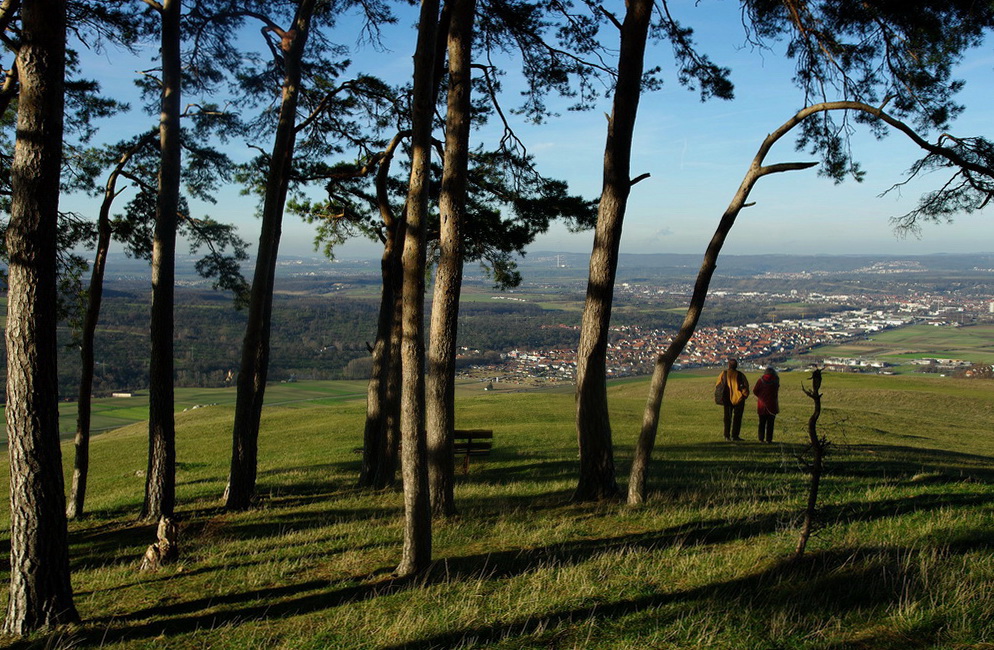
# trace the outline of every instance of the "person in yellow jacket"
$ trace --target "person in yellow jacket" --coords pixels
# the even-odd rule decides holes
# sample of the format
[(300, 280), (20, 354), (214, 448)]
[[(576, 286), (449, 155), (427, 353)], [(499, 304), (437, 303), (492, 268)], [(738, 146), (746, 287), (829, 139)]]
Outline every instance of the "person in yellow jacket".
[(750, 394), (748, 381), (744, 373), (737, 370), (737, 359), (729, 359), (727, 369), (721, 373), (716, 383), (716, 389), (723, 384), (722, 392), (723, 396), (722, 402), (724, 410), (724, 439), (729, 440), (741, 440), (740, 433), (743, 414), (746, 400)]

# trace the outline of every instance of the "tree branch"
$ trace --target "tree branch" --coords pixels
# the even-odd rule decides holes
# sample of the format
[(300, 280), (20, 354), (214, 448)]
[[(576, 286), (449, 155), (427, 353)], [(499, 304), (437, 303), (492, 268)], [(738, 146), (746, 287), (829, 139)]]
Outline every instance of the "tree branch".
[(818, 165), (818, 162), (791, 162), (787, 163), (779, 163), (760, 167), (757, 173), (761, 176), (777, 173), (792, 171), (809, 169)]
[(16, 39), (12, 38), (8, 35), (8, 31), (14, 23), (21, 5), (21, 0), (4, 0), (0, 6), (0, 39), (11, 51), (16, 53), (20, 46)]
[(491, 66), (473, 65), (472, 67), (482, 70), (486, 89), (492, 104), (504, 127), (504, 132), (500, 141), (500, 148), (504, 150), (509, 150), (508, 142), (513, 142), (523, 155), (527, 155), (527, 150), (523, 142), (518, 138), (504, 113), (497, 96), (497, 92), (490, 74)]
[(328, 102), (336, 95), (340, 92), (346, 89), (355, 89), (355, 80), (351, 80), (341, 84), (341, 85), (327, 93), (321, 100), (309, 116), (302, 121), (294, 129), (298, 133), (306, 128), (317, 119), (327, 106)]
[(614, 14), (609, 11), (602, 5), (597, 7), (603, 15), (620, 31), (624, 30), (623, 29), (623, 25)]
[(133, 173), (123, 170), (119, 172), (120, 177), (126, 178), (131, 181), (144, 192), (153, 194), (157, 192), (157, 188), (142, 179)]
[(10, 69), (6, 72), (3, 84), (0, 88), (0, 116), (4, 115), (14, 98), (18, 93), (18, 83), (19, 77), (16, 58)]

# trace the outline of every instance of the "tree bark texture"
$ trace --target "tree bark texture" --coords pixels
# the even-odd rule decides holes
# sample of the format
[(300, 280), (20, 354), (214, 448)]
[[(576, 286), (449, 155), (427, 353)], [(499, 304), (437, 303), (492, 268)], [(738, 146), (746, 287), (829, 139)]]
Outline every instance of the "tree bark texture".
[(174, 410), (174, 324), (173, 320), (176, 234), (178, 218), (181, 166), (180, 115), (181, 109), (180, 0), (164, 0), (160, 11), (161, 29), (162, 87), (160, 128), (160, 148), (161, 152), (152, 257), (152, 298), (150, 322), (151, 350), (150, 362), (149, 443), (145, 496), (141, 514), (143, 520), (153, 521), (172, 516), (175, 503), (175, 433)]
[(151, 132), (139, 140), (133, 148), (123, 154), (108, 178), (98, 218), (98, 237), (87, 297), (87, 306), (82, 327), (80, 348), (81, 368), (77, 407), (77, 424), (74, 440), (74, 467), (67, 509), (67, 518), (72, 519), (83, 516), (84, 511), (89, 462), (89, 450), (92, 390), (94, 375), (94, 350), (95, 330), (99, 320), (106, 263), (112, 232), (110, 221), (110, 213), (113, 202), (117, 195), (116, 183), (123, 169), (138, 150), (149, 144), (157, 133)]
[(393, 291), (393, 270), (396, 251), (394, 238), (395, 230), (388, 227), (381, 262), (381, 277), (383, 283), (377, 323), (377, 336), (371, 353), (372, 363), (370, 379), (367, 385), (367, 405), (363, 441), (363, 456), (358, 485), (362, 487), (374, 487), (378, 468), (383, 460), (386, 418), (386, 391), (388, 380), (390, 353), (390, 337), (393, 321), (394, 296)]
[(382, 409), (384, 420), (384, 434), (380, 441), (380, 461), (374, 481), (374, 486), (379, 489), (392, 485), (396, 482), (396, 474), (400, 463), (402, 368), (403, 314), (403, 269), (401, 257), (403, 242), (406, 238), (406, 226), (401, 220), (396, 235), (399, 242), (395, 257), (395, 267), (393, 273), (393, 298), (391, 328), (389, 335), (389, 359), (385, 379), (384, 403)]
[(424, 333), (424, 282), (431, 146), (431, 136), (435, 91), (434, 70), (439, 11), (439, 0), (422, 0), (414, 62), (411, 152), (411, 171), (406, 208), (406, 234), (403, 253), (403, 289), (401, 423), (405, 518), (403, 554), (395, 573), (401, 576), (412, 575), (426, 570), (430, 564), (432, 539), (425, 426)]
[(229, 511), (249, 508), (255, 495), (259, 430), (268, 371), (274, 282), (284, 209), (289, 186), (295, 143), (298, 98), (302, 72), (301, 64), (316, 0), (303, 0), (298, 7), (291, 29), (283, 39), (285, 74), (282, 89), (282, 102), (268, 174), (262, 214), (262, 224), (237, 385), (237, 393), (232, 441), (232, 454), (228, 485), (225, 494), (225, 506)]
[(617, 496), (618, 490), (615, 475), (611, 429), (608, 411), (606, 384), (606, 351), (622, 227), (631, 186), (630, 169), (632, 140), (640, 95), (646, 42), (653, 4), (652, 0), (630, 0), (622, 27), (618, 74), (605, 149), (602, 192), (599, 206), (577, 357), (576, 422), (580, 459), (579, 481), (574, 494), (574, 500), (595, 500)]
[(12, 204), (7, 239), (9, 267), (6, 339), (8, 365), (6, 418), (10, 471), (10, 592), (3, 632), (22, 636), (35, 630), (78, 621), (70, 580), (64, 487), (58, 429), (56, 242), (63, 128), (66, 14), (64, 0), (26, 0), (21, 8), (22, 28), (17, 60), (21, 81), (15, 150), (11, 168)]
[(452, 4), (451, 20), (448, 33), (449, 79), (443, 173), (439, 203), (440, 215), (440, 255), (435, 280), (427, 361), (426, 407), (431, 505), (434, 515), (450, 516), (456, 513), (453, 490), (454, 478), (453, 439), (455, 426), (454, 391), (458, 312), (463, 269), (462, 242), (462, 222), (465, 217), (471, 112), (471, 62), (475, 0), (455, 0)]
[[(376, 198), (379, 212), (384, 225), (384, 249), (381, 259), (382, 290), (378, 316), (376, 341), (371, 352), (372, 364), (370, 379), (367, 388), (367, 410), (364, 431), (363, 459), (358, 486), (381, 488), (394, 481), (396, 469), (396, 453), (388, 443), (390, 426), (397, 427), (395, 414), (399, 415), (399, 393), (396, 386), (391, 384), (395, 347), (400, 345), (400, 336), (394, 337), (394, 327), (401, 323), (398, 312), (401, 302), (398, 298), (401, 288), (402, 273), (401, 256), (404, 238), (403, 222), (395, 218), (389, 199), (388, 183), (390, 166), (396, 149), (409, 132), (401, 132), (394, 137), (380, 161), (376, 177)], [(389, 471), (383, 466), (388, 463), (390, 467)], [(391, 440), (398, 440), (395, 434)]]

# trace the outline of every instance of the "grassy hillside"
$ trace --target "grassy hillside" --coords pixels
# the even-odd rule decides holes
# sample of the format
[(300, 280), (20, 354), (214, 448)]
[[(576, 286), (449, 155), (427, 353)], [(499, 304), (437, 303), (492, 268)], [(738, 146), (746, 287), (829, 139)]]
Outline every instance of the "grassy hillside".
[[(181, 562), (156, 574), (137, 574), (135, 567), (154, 529), (134, 523), (144, 483), (146, 430), (138, 423), (93, 440), (90, 517), (71, 524), (73, 580), (84, 626), (32, 640), (40, 647), (515, 648), (735, 648), (950, 647), (994, 642), (994, 508), (994, 403), (990, 384), (941, 378), (826, 375), (822, 432), (834, 442), (821, 502), (823, 523), (803, 562), (790, 562), (806, 485), (798, 466), (811, 402), (800, 391), (803, 374), (783, 374), (782, 409), (773, 446), (754, 443), (755, 412), (747, 409), (745, 443), (721, 442), (720, 410), (711, 403), (711, 377), (678, 377), (671, 382), (646, 505), (633, 509), (619, 503), (569, 504), (577, 467), (572, 393), (463, 392), (457, 407), (458, 426), (494, 428), (495, 452), (456, 481), (460, 517), (435, 525), (435, 567), (429, 576), (412, 582), (390, 578), (400, 554), (402, 500), (399, 492), (367, 493), (354, 490), (363, 410), (362, 401), (291, 401), (265, 409), (260, 454), (260, 507), (252, 512), (225, 515), (219, 508), (228, 462), (231, 408), (226, 404), (178, 414), (178, 497), (184, 524)], [(626, 381), (610, 388), (619, 477), (625, 477), (645, 395), (646, 381)], [(0, 495), (0, 516), (6, 521), (6, 495)], [(0, 490), (8, 484), (3, 463)]]

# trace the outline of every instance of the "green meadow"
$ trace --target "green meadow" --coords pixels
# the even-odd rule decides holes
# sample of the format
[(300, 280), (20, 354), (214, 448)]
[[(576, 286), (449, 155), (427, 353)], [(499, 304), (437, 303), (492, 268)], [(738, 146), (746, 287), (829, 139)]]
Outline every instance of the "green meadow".
[[(494, 452), (457, 477), (458, 516), (434, 524), (434, 568), (416, 580), (391, 576), (401, 554), (402, 496), (398, 490), (372, 492), (355, 489), (364, 409), (360, 383), (306, 383), (270, 386), (260, 439), (258, 508), (230, 515), (219, 507), (228, 467), (232, 405), (225, 392), (202, 391), (183, 398), (209, 406), (177, 413), (178, 503), (183, 526), (180, 561), (156, 573), (137, 573), (138, 560), (154, 536), (154, 527), (136, 522), (144, 484), (146, 430), (140, 422), (94, 437), (87, 518), (69, 524), (73, 581), (83, 625), (8, 643), (12, 647), (67, 648), (958, 648), (994, 645), (994, 393), (989, 382), (918, 376), (826, 375), (820, 432), (830, 440), (829, 473), (823, 481), (817, 532), (800, 562), (791, 560), (807, 486), (801, 466), (811, 401), (800, 391), (807, 375), (784, 372), (775, 445), (755, 443), (755, 410), (747, 408), (742, 444), (721, 441), (721, 411), (711, 401), (713, 378), (679, 374), (670, 382), (645, 505), (569, 502), (578, 467), (571, 391), (484, 392), (479, 384), (465, 384), (457, 399), (457, 426), (494, 429)], [(610, 399), (619, 479), (625, 482), (647, 388), (645, 379), (611, 384)], [(0, 494), (0, 517), (6, 530), (8, 499)], [(64, 444), (64, 465), (71, 466), (71, 446)], [(6, 463), (2, 464), (0, 486), (7, 490)]]
[[(300, 382), (273, 384), (267, 387), (265, 403), (272, 406), (301, 402), (331, 403), (351, 399), (366, 399), (366, 381), (301, 381)], [(96, 434), (137, 422), (144, 421), (148, 418), (148, 391), (136, 391), (129, 397), (95, 399), (92, 406), (91, 431)], [(178, 412), (215, 405), (233, 406), (236, 398), (235, 390), (231, 388), (175, 388), (175, 404)], [(77, 402), (60, 402), (60, 433), (63, 438), (71, 437), (75, 433), (77, 413)], [(0, 440), (6, 441), (5, 421), (0, 421)]]
[(837, 356), (875, 358), (897, 364), (916, 359), (931, 358), (959, 359), (980, 364), (994, 363), (994, 325), (985, 324), (960, 327), (918, 325), (890, 330), (875, 334), (868, 338), (835, 346), (818, 347), (810, 353), (819, 356)]

